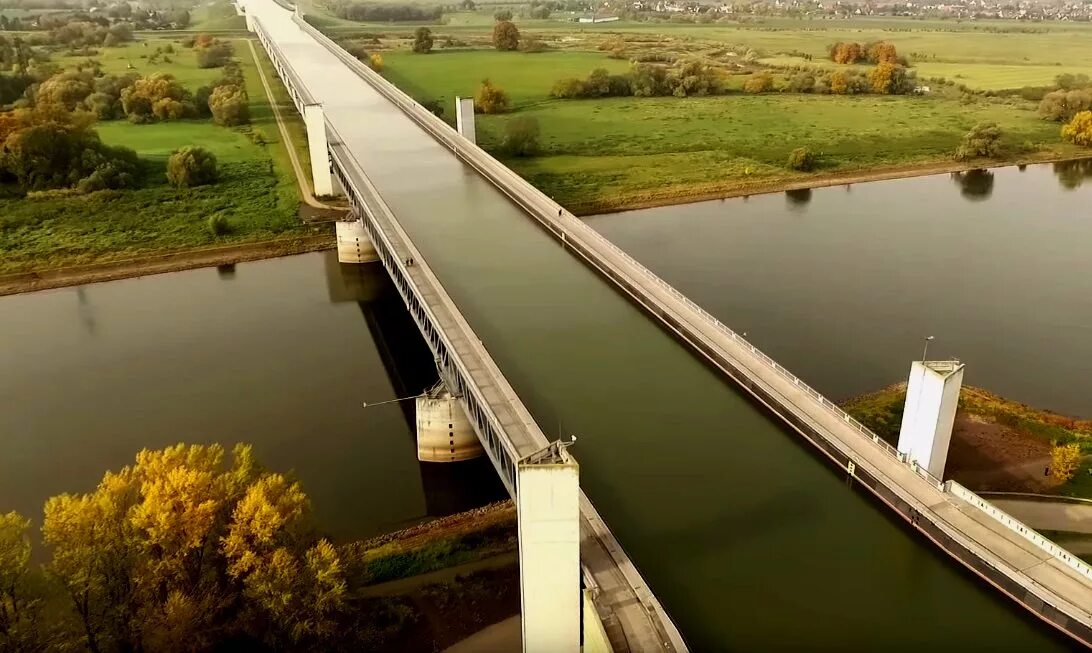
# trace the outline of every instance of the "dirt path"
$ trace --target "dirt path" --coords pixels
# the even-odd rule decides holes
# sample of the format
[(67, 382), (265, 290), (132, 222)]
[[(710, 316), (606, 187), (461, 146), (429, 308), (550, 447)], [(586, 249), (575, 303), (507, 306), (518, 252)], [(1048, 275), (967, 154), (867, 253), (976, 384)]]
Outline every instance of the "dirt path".
[(259, 56), (252, 40), (248, 38), (247, 42), (269, 103), (275, 116), (282, 141), (288, 153), (293, 167), (301, 197), (306, 205), (319, 209), (336, 209), (338, 208), (320, 202), (316, 199), (307, 183), (307, 177), (300, 162), (286, 127), (284, 119), (269, 82), (266, 76)]
[(139, 259), (118, 260), (94, 264), (0, 275), (0, 296), (155, 274), (259, 260), (330, 249), (336, 246), (333, 234), (287, 238), (146, 256)]

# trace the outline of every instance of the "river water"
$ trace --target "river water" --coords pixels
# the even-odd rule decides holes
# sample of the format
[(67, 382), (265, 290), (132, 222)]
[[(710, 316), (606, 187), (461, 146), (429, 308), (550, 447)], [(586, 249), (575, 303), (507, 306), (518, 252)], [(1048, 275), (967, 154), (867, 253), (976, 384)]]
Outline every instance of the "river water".
[(1022, 402), (1076, 416), (1092, 417), (1092, 396), (1087, 385), (1092, 352), (1092, 160), (825, 188), (598, 216), (587, 222), (679, 289), (825, 395), (840, 400), (906, 379), (911, 360), (922, 356), (924, 336), (934, 335), (929, 357), (956, 357), (966, 364), (965, 381)]
[[(1054, 651), (1065, 647), (1045, 629), (938, 553), (842, 478), (546, 234), (483, 196), (472, 214), (450, 212), (406, 179), (405, 192), (386, 195), (405, 227), (547, 434), (577, 434), (583, 486), (696, 650), (931, 650)], [(324, 529), (346, 538), (366, 535), (495, 497), (496, 481), (480, 467), (450, 472), (438, 480), (415, 459), (412, 432), (398, 404), (364, 409), (359, 405), (419, 392), (430, 371), (416, 335), (379, 271), (350, 281), (327, 253), (242, 265), (231, 271), (201, 270), (0, 299), (0, 510), (19, 509), (35, 517), (49, 494), (90, 489), (105, 470), (129, 462), (137, 449), (180, 441), (251, 441), (268, 467), (297, 471)], [(969, 380), (1038, 403), (1067, 408), (1029, 395), (1045, 357), (1057, 366), (1078, 365), (1086, 342), (1066, 352), (1057, 337), (1025, 358), (1027, 395), (984, 379), (986, 363), (969, 357), (949, 320), (930, 322), (941, 306), (961, 307), (967, 294), (1029, 300), (1033, 277), (1046, 283), (1038, 302), (998, 312), (968, 310), (957, 328), (984, 335), (1031, 331), (1027, 319), (1079, 332), (1089, 279), (1077, 254), (1087, 216), (1087, 188), (1061, 193), (1050, 168), (996, 172), (990, 199), (964, 202), (988, 182), (944, 177), (813, 192), (809, 202), (774, 196), (593, 218), (593, 224), (818, 386), (832, 395), (851, 394), (899, 379), (924, 332), (935, 330), (937, 354), (958, 353), (968, 361)], [(906, 287), (936, 271), (938, 259), (955, 269), (922, 298), (920, 324), (884, 341), (913, 306)], [(923, 266), (907, 266), (899, 243), (935, 253)], [(827, 220), (818, 211), (829, 199), (851, 197)], [(979, 223), (982, 233), (953, 236), (949, 225)], [(1072, 313), (1053, 309), (1053, 298), (1078, 302)], [(1004, 277), (974, 281), (976, 264)], [(793, 273), (765, 261), (764, 253), (791, 262)], [(418, 359), (406, 372), (390, 360)], [(1041, 212), (1023, 215), (1013, 207), (1043, 207)]]
[(361, 404), (415, 394), (436, 379), (429, 353), (380, 267), (338, 265), (334, 251), (216, 269), (205, 269), (0, 298), (0, 511), (18, 510), (40, 527), (42, 504), (51, 495), (92, 490), (105, 471), (130, 464), (139, 450), (179, 443), (252, 443), (261, 462), (274, 471), (294, 471), (312, 502), (320, 528), (341, 538), (364, 537), (476, 505), (504, 493), (485, 461), (452, 467), (417, 463), (414, 433), (399, 403), (363, 409)]

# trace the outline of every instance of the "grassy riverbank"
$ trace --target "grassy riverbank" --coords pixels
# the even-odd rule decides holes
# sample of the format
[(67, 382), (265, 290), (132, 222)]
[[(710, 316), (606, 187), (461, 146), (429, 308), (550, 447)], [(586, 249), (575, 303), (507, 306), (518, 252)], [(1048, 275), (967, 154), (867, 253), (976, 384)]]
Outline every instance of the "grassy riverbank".
[[(1081, 420), (1038, 409), (996, 395), (980, 388), (963, 386), (945, 474), (974, 490), (1034, 492), (1092, 498), (1092, 420)], [(906, 384), (899, 384), (842, 403), (844, 409), (893, 445), (897, 441), (906, 393)], [(1078, 443), (1085, 457), (1072, 479), (1060, 484), (1044, 474), (1043, 469), (1051, 464), (1050, 453), (1052, 444)]]
[[(232, 128), (217, 126), (209, 119), (136, 124), (123, 120), (104, 121), (94, 125), (104, 143), (132, 148), (142, 160), (139, 188), (86, 194), (47, 193), (28, 197), (0, 194), (0, 275), (122, 261), (134, 262), (189, 250), (266, 241), (313, 234), (299, 221), (299, 192), (286, 144), (282, 142), (268, 97), (258, 76), (258, 66), (270, 66), (262, 52), (256, 61), (245, 39), (234, 41), (235, 56), (242, 70), (249, 97), (251, 124)], [(194, 53), (173, 41), (174, 54), (151, 65), (138, 56), (172, 41), (152, 39), (119, 48), (103, 48), (97, 56), (107, 74), (124, 74), (130, 61), (139, 74), (162, 72), (176, 76), (191, 91), (223, 74), (221, 69), (198, 69)], [(166, 181), (166, 158), (175, 150), (196, 143), (216, 155), (220, 174), (216, 184), (177, 190)], [(284, 111), (297, 151), (307, 151), (302, 122), (294, 111)], [(213, 234), (207, 225), (211, 216), (224, 215), (231, 228), (227, 234)], [(280, 81), (270, 76), (277, 102), (284, 105), (286, 94)], [(63, 65), (76, 65), (78, 57), (59, 60)]]

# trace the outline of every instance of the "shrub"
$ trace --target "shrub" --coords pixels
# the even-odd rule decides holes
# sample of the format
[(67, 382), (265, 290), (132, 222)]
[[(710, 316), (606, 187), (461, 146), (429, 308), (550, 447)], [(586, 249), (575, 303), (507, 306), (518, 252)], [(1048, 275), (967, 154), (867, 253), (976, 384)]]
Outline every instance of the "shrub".
[(807, 147), (801, 147), (793, 150), (790, 155), (788, 161), (788, 165), (792, 170), (803, 171), (809, 171), (814, 169), (816, 162), (816, 157)]
[(416, 28), (414, 36), (414, 40), (412, 48), (415, 53), (420, 53), (425, 54), (429, 53), (432, 49), (434, 42), (430, 29), (424, 26)]
[(506, 126), (505, 135), (502, 146), (505, 152), (512, 156), (533, 156), (539, 152), (539, 142), (540, 128), (537, 120), (532, 117), (518, 117), (509, 121)]
[(231, 225), (227, 218), (221, 214), (214, 214), (208, 220), (208, 227), (210, 232), (216, 236), (223, 236), (229, 234), (231, 231)]
[(376, 72), (382, 72), (384, 68), (384, 63), (383, 59), (381, 55), (377, 53), (372, 53), (368, 59), (368, 64), (370, 68)]
[(230, 42), (216, 40), (208, 45), (196, 49), (197, 66), (203, 69), (221, 67), (228, 63), (233, 55), (233, 47)]
[(1079, 443), (1074, 442), (1067, 444), (1054, 444), (1051, 449), (1051, 477), (1058, 482), (1066, 482), (1076, 474), (1081, 462), (1081, 451)]
[(493, 30), (492, 41), (495, 48), (500, 51), (513, 51), (517, 49), (519, 45), (520, 35), (519, 31), (513, 23), (509, 20), (503, 20), (496, 23)]
[(1082, 146), (1092, 146), (1092, 111), (1087, 110), (1078, 113), (1073, 117), (1071, 121), (1062, 128), (1061, 133), (1064, 140)]
[(490, 114), (503, 113), (510, 110), (510, 105), (509, 100), (505, 92), (501, 88), (494, 86), (487, 78), (482, 82), (475, 96), (474, 103), (476, 112)]
[(562, 99), (568, 99), (585, 97), (584, 81), (574, 78), (569, 78), (556, 81), (550, 92), (551, 97)]
[(995, 157), (1000, 149), (1000, 140), (1002, 136), (1002, 131), (996, 123), (990, 122), (976, 124), (963, 138), (961, 144), (957, 149), (956, 157), (963, 160), (981, 157)]
[(249, 104), (246, 92), (242, 88), (231, 85), (217, 86), (210, 94), (207, 105), (216, 124), (227, 126), (234, 126), (249, 123)]
[(513, 17), (512, 11), (509, 9), (501, 9), (494, 12), (494, 17), (495, 21), (500, 22), (507, 21), (511, 21)]
[(203, 148), (194, 146), (188, 146), (172, 153), (168, 159), (167, 168), (167, 178), (170, 183), (177, 188), (185, 188), (214, 183), (218, 179), (217, 161), (214, 155)]
[(746, 93), (751, 93), (755, 94), (768, 92), (773, 90), (773, 79), (771, 75), (767, 73), (761, 73), (750, 77), (744, 84), (743, 89)]

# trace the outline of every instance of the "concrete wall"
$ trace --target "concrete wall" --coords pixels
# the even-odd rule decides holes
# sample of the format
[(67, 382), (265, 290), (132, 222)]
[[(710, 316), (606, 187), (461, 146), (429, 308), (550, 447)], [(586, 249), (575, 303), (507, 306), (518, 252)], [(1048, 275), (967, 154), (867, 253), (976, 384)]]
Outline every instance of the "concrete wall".
[(363, 222), (359, 220), (344, 221), (340, 220), (336, 222), (336, 232), (338, 261), (342, 263), (365, 263), (378, 261), (378, 254), (364, 228)]
[(914, 361), (911, 367), (903, 416), (897, 450), (906, 454), (938, 479), (942, 480), (963, 376), (964, 365), (947, 361)]
[(517, 475), (517, 509), (521, 582), (521, 603), (523, 650), (528, 653), (577, 653), (580, 649), (580, 623), (582, 596), (580, 585), (579, 526), (579, 485), (577, 464), (571, 458), (568, 462), (541, 464), (519, 464)]
[(465, 98), (456, 96), (456, 114), (457, 130), (463, 137), (472, 142), (476, 143), (476, 130), (473, 98)]
[(324, 112), (321, 105), (314, 104), (305, 106), (304, 117), (308, 141), (315, 195), (320, 196), (332, 196), (334, 191), (329, 163), (328, 147)]
[(595, 607), (593, 599), (589, 590), (584, 590), (583, 595), (583, 640), (582, 653), (611, 653), (612, 649), (607, 633)]

